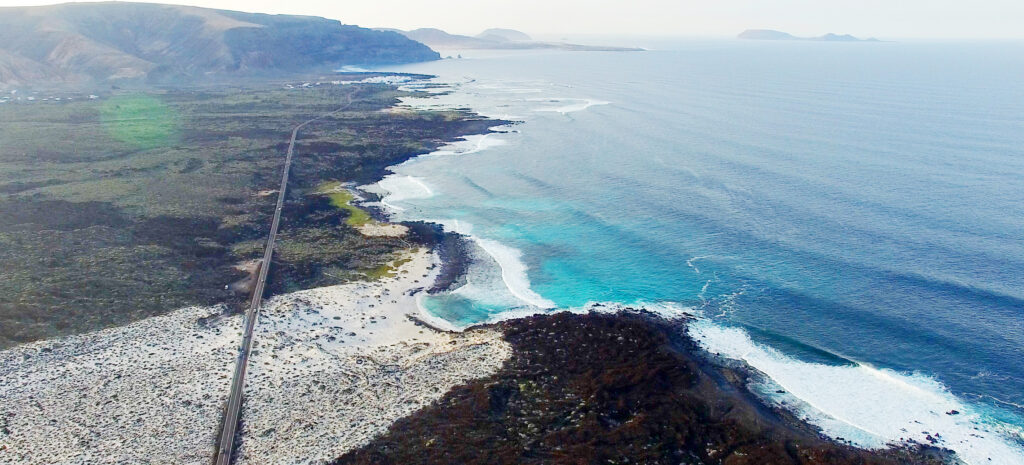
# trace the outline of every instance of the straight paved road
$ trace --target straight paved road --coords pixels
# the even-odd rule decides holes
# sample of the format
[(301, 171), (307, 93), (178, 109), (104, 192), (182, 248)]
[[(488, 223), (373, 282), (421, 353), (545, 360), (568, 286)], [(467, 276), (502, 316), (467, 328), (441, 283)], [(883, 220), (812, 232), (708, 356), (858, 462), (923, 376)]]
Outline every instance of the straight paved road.
[(346, 105), (330, 113), (306, 121), (298, 125), (293, 129), (287, 151), (279, 194), (267, 243), (251, 303), (244, 317), (244, 330), (242, 342), (240, 346), (228, 399), (214, 463), (218, 465), (231, 465), (233, 446), (241, 408), (247, 364), (251, 349), (254, 329), (265, 288), (266, 280), (269, 270), (285, 198), (295, 142), (300, 129), (313, 122), (344, 110), (353, 102), (350, 94)]

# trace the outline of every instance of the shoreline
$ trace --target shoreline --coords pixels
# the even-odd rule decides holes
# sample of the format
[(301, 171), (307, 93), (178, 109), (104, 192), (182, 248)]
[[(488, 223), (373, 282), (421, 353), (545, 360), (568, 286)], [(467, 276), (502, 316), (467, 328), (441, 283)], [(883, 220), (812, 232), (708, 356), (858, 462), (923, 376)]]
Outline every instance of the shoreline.
[[(391, 423), (435, 401), (451, 388), (496, 371), (511, 352), (498, 330), (482, 328), (459, 332), (437, 330), (417, 319), (416, 294), (439, 273), (437, 253), (420, 248), (409, 252), (394, 276), (371, 282), (355, 282), (300, 291), (268, 298), (257, 325), (243, 409), (237, 464), (332, 459), (384, 432)], [(222, 405), (226, 398), (241, 317), (216, 306), (186, 308), (120, 327), (22, 345), (0, 352), (0, 461), (7, 463), (107, 463), (146, 462), (155, 459), (177, 463), (202, 463), (212, 460)]]
[[(0, 462), (23, 463), (89, 461), (93, 463), (146, 462), (154, 457), (178, 463), (206, 462), (211, 459), (242, 317), (228, 304), (167, 309), (156, 316), (111, 327), (18, 344), (0, 351)], [(297, 356), (299, 365), (332, 361), (337, 377), (350, 376), (350, 386), (315, 378), (328, 370), (307, 372), (291, 386), (304, 392), (332, 385), (337, 396), (362, 382), (362, 392), (375, 397), (347, 405), (345, 410), (360, 418), (374, 419), (356, 430), (349, 424), (322, 422), (331, 441), (345, 434), (354, 445), (460, 383), (494, 370), (507, 355), (507, 347), (494, 331), (442, 332), (416, 319), (415, 294), (433, 283), (442, 270), (436, 252), (421, 249), (434, 246), (427, 240), (408, 247), (391, 261), (396, 268), (385, 271), (382, 279), (313, 287), (295, 292), (272, 290), (265, 305), (270, 309), (258, 324), (242, 424), (242, 455), (248, 451), (257, 463), (266, 460), (272, 450), (294, 458), (319, 454), (326, 461), (342, 452), (301, 441), (307, 434), (288, 438), (297, 445), (282, 449), (260, 440), (279, 428), (273, 425), (251, 438), (251, 429), (283, 418), (273, 405), (260, 404), (263, 392), (276, 398), (275, 390), (259, 385), (285, 352)], [(469, 134), (487, 134), (495, 122), (461, 110), (455, 125), (411, 127), (423, 131), (425, 153)], [(357, 184), (382, 177), (396, 159), (367, 161), (360, 177), (347, 181)], [(291, 406), (289, 423), (303, 422), (294, 416), (319, 417), (321, 413), (302, 409), (317, 405), (307, 400)], [(330, 320), (313, 321), (312, 315), (323, 314), (323, 308), (334, 309)], [(399, 163), (421, 154), (416, 152), (393, 153)], [(318, 299), (321, 308), (312, 311), (307, 304)], [(334, 401), (316, 406), (331, 411)]]
[[(632, 345), (665, 339), (669, 345), (649, 353), (633, 353), (632, 364), (643, 365), (655, 354), (668, 349), (702, 376), (697, 403), (724, 398), (745, 411), (740, 422), (782, 444), (792, 441), (859, 457), (904, 457), (906, 463), (939, 464), (941, 453), (924, 445), (874, 452), (833, 441), (790, 412), (766, 404), (746, 386), (757, 372), (744, 364), (725, 366), (712, 360), (686, 332), (687, 318), (671, 320), (638, 307), (601, 308), (561, 311), (476, 326), (459, 332), (439, 330), (420, 319), (415, 299), (423, 292), (422, 284), (440, 273), (438, 254), (419, 249), (394, 277), (375, 282), (358, 282), (299, 291), (269, 299), (260, 321), (246, 398), (238, 463), (284, 462), (302, 460), (326, 461), (358, 455), (373, 449), (413, 421), (434, 421), (432, 429), (446, 427), (452, 396), (493, 385), (516, 359), (558, 354), (582, 369), (604, 375), (593, 380), (595, 389), (611, 389), (620, 382), (603, 378), (626, 368), (621, 365), (606, 366), (589, 356), (594, 347)], [(0, 353), (2, 362), (0, 398), (6, 406), (2, 451), (14, 463), (34, 463), (47, 456), (54, 461), (74, 461), (76, 457), (103, 456), (96, 463), (114, 463), (158, 456), (184, 462), (202, 461), (211, 452), (230, 365), (221, 361), (229, 359), (241, 317), (221, 313), (220, 307), (193, 307), (125, 326), (58, 340), (41, 341)], [(557, 378), (567, 368), (537, 360), (527, 363), (538, 372), (521, 372), (516, 376)], [(598, 341), (587, 328), (636, 324), (647, 328), (637, 333), (606, 332)], [(630, 386), (674, 390), (673, 385), (637, 379)], [(165, 352), (168, 362), (154, 363), (147, 349)], [(541, 339), (516, 340), (524, 329), (540, 334)], [(98, 386), (73, 397), (73, 386)], [(123, 428), (123, 421), (143, 421), (141, 427)], [(123, 443), (147, 444), (144, 449), (118, 447)], [(147, 413), (153, 405), (162, 405), (159, 415)], [(64, 372), (56, 386), (52, 370)], [(436, 463), (428, 453), (420, 463)], [(135, 412), (135, 418), (119, 418), (125, 412)], [(116, 383), (103, 382), (114, 371)], [(861, 463), (836, 461), (809, 461), (813, 463)], [(606, 453), (614, 444), (597, 448)], [(428, 432), (414, 440), (427, 441)]]
[[(935, 450), (942, 445), (937, 441), (926, 444), (909, 437), (904, 440), (888, 442), (880, 448), (857, 445), (852, 441), (840, 436), (826, 434), (824, 427), (815, 423), (809, 418), (800, 418), (801, 410), (784, 402), (780, 403), (753, 391), (753, 379), (768, 380), (773, 379), (752, 366), (746, 361), (714, 356), (709, 353), (704, 357), (705, 363), (723, 369), (729, 369), (746, 373), (743, 378), (751, 385), (734, 386), (730, 389), (741, 389), (751, 397), (761, 409), (774, 415), (787, 418), (788, 426), (794, 427), (819, 439), (838, 446), (851, 447), (866, 451), (897, 450), (918, 446)], [(580, 309), (562, 309), (544, 306), (530, 310), (504, 312), (483, 322), (464, 325), (447, 324), (442, 326), (454, 330), (494, 327), (513, 320), (560, 312), (579, 313)], [(416, 158), (471, 153), (485, 149), (478, 142), (476, 147), (466, 152), (462, 152), (442, 146), (437, 151), (415, 157), (402, 163), (405, 164)], [(429, 224), (440, 224), (441, 234), (455, 234), (465, 241), (471, 241), (479, 247), (480, 238), (462, 234), (462, 228), (457, 227), (452, 231), (446, 231), (447, 221), (429, 220)], [(706, 352), (691, 334), (683, 335), (698, 352)], [(382, 200), (387, 196), (378, 193), (379, 201), (375, 203), (385, 211), (392, 206)], [(608, 102), (587, 100), (583, 108), (593, 105), (603, 104)], [(506, 279), (506, 285), (516, 298), (522, 301), (527, 301), (515, 293)], [(392, 214), (402, 212), (402, 208), (394, 207), (390, 209)], [(414, 177), (414, 173), (395, 174), (395, 176)], [(607, 302), (608, 306), (626, 307), (625, 305)], [(499, 262), (504, 279), (507, 269)], [(468, 271), (463, 267), (459, 272), (464, 273)], [(459, 286), (449, 286), (448, 291)], [(427, 312), (426, 308), (421, 308), (421, 312)], [(552, 111), (561, 111), (562, 107)], [(388, 194), (391, 190), (383, 189)], [(579, 111), (574, 107), (572, 111)]]
[[(904, 453), (920, 463), (939, 463), (938, 452), (923, 445), (874, 452), (836, 442), (788, 411), (767, 404), (747, 387), (757, 371), (741, 363), (729, 367), (711, 359), (685, 331), (688, 318), (669, 319), (640, 308), (602, 304), (484, 324), (457, 331), (441, 330), (423, 319), (416, 301), (443, 271), (438, 251), (412, 250), (394, 277), (372, 282), (357, 282), (305, 290), (270, 298), (261, 314), (246, 399), (238, 463), (304, 459), (327, 460), (359, 454), (388, 437), (403, 422), (434, 416), (436, 421), (445, 421), (436, 409), (455, 392), (493, 383), (489, 380), (508, 367), (508, 360), (533, 353), (560, 352), (573, 359), (586, 358), (586, 346), (559, 340), (545, 344), (509, 346), (511, 336), (524, 327), (547, 322), (586, 326), (592, 321), (617, 323), (641, 320), (653, 330), (651, 337), (668, 337), (672, 349), (711, 382), (699, 391), (710, 398), (725, 396), (747, 411), (745, 422), (758, 428), (766, 424), (771, 436), (781, 435), (847, 454), (887, 457)], [(204, 444), (215, 440), (214, 426), (219, 417), (218, 400), (227, 390), (201, 384), (212, 379), (225, 385), (229, 364), (210, 364), (207, 370), (193, 368), (197, 357), (210, 358), (203, 350), (214, 335), (221, 336), (226, 359), (240, 316), (223, 314), (219, 307), (185, 309), (130, 325), (63, 339), (35, 342), (1, 353), (6, 358), (1, 379), (23, 379), (26, 371), (44, 373), (65, 365), (69, 371), (86, 364), (104, 368), (122, 361), (118, 376), (124, 383), (143, 387), (137, 398), (118, 398), (117, 409), (133, 408), (140, 415), (158, 399), (179, 405), (151, 418), (159, 422), (191, 427), (164, 429), (166, 436), (152, 434), (153, 430), (139, 429), (127, 437), (118, 424), (97, 425), (84, 431), (106, 444), (143, 441), (160, 451), (156, 444), (191, 444), (191, 455), (181, 455), (182, 447), (162, 452), (183, 461), (201, 459)], [(15, 393), (51, 392), (55, 397), (32, 395), (39, 411), (10, 414), (4, 428), (13, 432), (2, 439), (9, 452), (58, 460), (91, 453), (106, 454), (110, 463), (134, 457), (116, 449), (74, 449), (67, 438), (53, 435), (46, 423), (87, 425), (87, 418), (104, 418), (110, 414), (80, 409), (74, 405), (102, 404), (103, 399), (120, 394), (123, 387), (87, 392), (77, 399), (64, 399), (71, 385), (101, 384), (91, 376), (107, 376), (106, 369), (66, 377), (67, 389), (21, 382)], [(198, 354), (192, 357), (174, 356), (178, 368), (120, 360), (134, 351), (138, 355), (154, 345), (177, 354), (183, 351)], [(202, 407), (183, 394), (209, 393)], [(0, 391), (0, 398), (12, 400), (11, 390)], [(205, 420), (167, 420), (183, 416)], [(193, 426), (209, 422), (209, 430)], [(183, 369), (193, 376), (182, 381)], [(168, 326), (180, 328), (177, 332), (166, 332)]]
[(247, 391), (237, 463), (287, 463), (299, 459), (325, 461), (382, 433), (392, 422), (428, 405), (453, 387), (496, 370), (510, 354), (497, 331), (485, 329), (456, 333), (437, 330), (416, 320), (415, 298), (423, 287), (435, 278), (439, 270), (437, 253), (421, 249), (410, 253), (396, 276), (369, 283), (353, 283), (301, 291), (273, 300), (262, 313)]
[(477, 329), (498, 329), (512, 348), (512, 356), (497, 373), (456, 387), (435, 403), (395, 422), (385, 434), (339, 457), (333, 464), (409, 463), (430, 464), (453, 463), (505, 464), (522, 463), (686, 463), (692, 459), (704, 463), (939, 464), (948, 462), (950, 455), (927, 445), (911, 445), (883, 450), (866, 450), (833, 441), (786, 411), (772, 409), (746, 388), (751, 372), (741, 367), (715, 365), (685, 333), (686, 320), (668, 320), (642, 309), (624, 308), (617, 312), (559, 312), (482, 325)]
[[(451, 289), (464, 279), (472, 258), (466, 251), (468, 238), (429, 222), (403, 222), (413, 235), (436, 238), (432, 251), (410, 251), (411, 259), (397, 268), (395, 276), (372, 282), (355, 281), (271, 296), (261, 314), (246, 399), (238, 464), (268, 461), (328, 460), (369, 450), (401, 422), (429, 418), (431, 408), (437, 421), (439, 405), (456, 393), (479, 388), (501, 372), (512, 358), (548, 351), (571, 354), (582, 349), (558, 339), (532, 347), (510, 345), (508, 338), (529, 325), (580, 323), (633, 320), (633, 308), (623, 306), (618, 312), (579, 314), (569, 310), (478, 325), (456, 331), (435, 328), (417, 300), (427, 293)], [(0, 383), (0, 401), (26, 409), (4, 420), (0, 444), (18, 446), (0, 450), (0, 455), (31, 449), (58, 460), (59, 454), (101, 455), (110, 462), (175, 456), (181, 462), (202, 459), (208, 441), (211, 455), (216, 425), (206, 428), (193, 426), (219, 420), (218, 398), (228, 391), (206, 383), (226, 382), (216, 369), (230, 370), (230, 363), (214, 363), (225, 355), (209, 352), (209, 340), (222, 340), (231, 348), (233, 329), (241, 317), (223, 312), (219, 307), (190, 307), (139, 322), (80, 335), (31, 343), (0, 352), (0, 380), (22, 379), (25, 372), (37, 373), (34, 385), (27, 381)], [(847, 454), (851, 448), (817, 433), (819, 443), (809, 437), (816, 428), (787, 411), (777, 411), (750, 391), (746, 383), (757, 370), (717, 367), (710, 359), (702, 360), (697, 342), (683, 331), (669, 338), (660, 327), (680, 329), (668, 319), (659, 323), (648, 321), (652, 337), (668, 337), (677, 352), (717, 386), (700, 391), (716, 400), (722, 394), (747, 410), (750, 424), (781, 422), (772, 434), (794, 435), (815, 444), (828, 443)], [(155, 427), (123, 432), (120, 424), (104, 422), (88, 427), (91, 418), (114, 418), (106, 409), (126, 407), (138, 416), (130, 420)], [(98, 384), (113, 363), (123, 383), (88, 391), (77, 398), (58, 398), (76, 386)], [(88, 443), (53, 434), (46, 422), (55, 418), (59, 424), (85, 426), (80, 435), (91, 437)], [(44, 372), (57, 366), (67, 371), (66, 389), (56, 389)], [(170, 352), (170, 365), (151, 364), (149, 348), (156, 345)], [(140, 457), (117, 447), (126, 443), (150, 444)], [(119, 386), (135, 386), (136, 399), (122, 399)], [(146, 416), (151, 405), (164, 405), (161, 415)], [(31, 350), (48, 354), (40, 367)], [(210, 367), (194, 370), (195, 360), (205, 360)], [(161, 325), (179, 329), (164, 336)], [(93, 365), (93, 370), (76, 374), (82, 365)], [(90, 404), (98, 405), (99, 411), (82, 409)], [(45, 392), (32, 404), (33, 392)], [(177, 355), (187, 349), (192, 357)], [(107, 449), (88, 448), (98, 443)], [(617, 339), (601, 340), (614, 345)]]

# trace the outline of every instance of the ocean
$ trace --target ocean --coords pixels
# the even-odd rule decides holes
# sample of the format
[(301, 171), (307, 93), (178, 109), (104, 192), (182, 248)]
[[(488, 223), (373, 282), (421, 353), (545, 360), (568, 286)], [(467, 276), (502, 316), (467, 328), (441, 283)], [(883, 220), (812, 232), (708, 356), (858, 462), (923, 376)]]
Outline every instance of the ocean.
[(462, 58), (385, 69), (437, 75), (429, 84), (412, 82), (407, 87), (427, 93), (404, 101), (417, 108), (467, 108), (489, 117), (517, 121), (404, 163), (376, 187), (396, 220), (433, 220), (472, 238), (474, 261), (463, 285), (448, 293), (421, 299), (423, 309), (441, 322), (458, 327), (534, 312), (585, 308), (592, 303), (646, 306), (659, 311), (698, 315), (689, 333), (712, 353), (744, 361), (768, 376), (755, 387), (768, 400), (790, 408), (828, 433), (867, 448), (910, 440), (954, 449), (966, 463), (1024, 464), (1024, 43), (907, 42), (845, 43), (697, 40), (666, 44), (646, 52), (462, 52)]

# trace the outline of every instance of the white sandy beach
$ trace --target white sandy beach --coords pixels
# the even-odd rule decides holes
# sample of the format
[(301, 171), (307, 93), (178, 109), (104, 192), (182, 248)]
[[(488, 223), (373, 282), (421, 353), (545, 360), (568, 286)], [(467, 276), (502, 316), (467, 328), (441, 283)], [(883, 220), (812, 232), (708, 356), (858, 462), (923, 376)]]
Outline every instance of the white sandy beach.
[[(482, 330), (454, 333), (435, 331), (408, 318), (417, 314), (415, 291), (430, 286), (437, 268), (435, 254), (422, 250), (409, 253), (410, 261), (400, 267), (398, 276), (371, 283), (355, 283), (309, 290), (277, 297), (266, 303), (257, 327), (256, 344), (250, 362), (238, 463), (316, 463), (331, 459), (385, 431), (392, 422), (435, 400), (457, 384), (493, 373), (511, 353), (497, 331)], [(241, 319), (239, 315), (199, 320), (223, 312), (219, 307), (191, 307), (122, 327), (56, 340), (31, 343), (0, 352), (0, 463), (160, 463), (209, 464), (238, 344)]]
[(459, 333), (439, 332), (408, 318), (416, 313), (415, 291), (431, 284), (439, 267), (435, 256), (422, 250), (409, 254), (410, 261), (402, 266), (397, 277), (371, 283), (359, 283), (303, 291), (270, 300), (265, 307), (257, 331), (257, 345), (252, 354), (243, 413), (242, 443), (238, 463), (318, 463), (332, 459), (386, 431), (388, 425), (437, 399), (454, 386), (495, 372), (512, 352), (496, 330), (476, 330)]

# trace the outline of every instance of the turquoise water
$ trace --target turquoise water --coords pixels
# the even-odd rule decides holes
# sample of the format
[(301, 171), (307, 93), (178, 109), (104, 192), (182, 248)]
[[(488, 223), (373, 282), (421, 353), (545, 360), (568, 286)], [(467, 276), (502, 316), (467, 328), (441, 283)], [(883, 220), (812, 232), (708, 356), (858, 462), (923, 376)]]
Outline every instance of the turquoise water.
[(794, 397), (783, 400), (829, 431), (873, 446), (907, 437), (923, 440), (923, 424), (971, 463), (1024, 463), (1020, 450), (1024, 374), (1024, 45), (1009, 43), (850, 43), (686, 42), (646, 53), (508, 53), (408, 66), (399, 70), (434, 74), (453, 92), (407, 102), (413, 106), (468, 107), (489, 116), (521, 121), (498, 134), (474, 138), (394, 168), (397, 174), (382, 184), (392, 194), (385, 199), (399, 219), (434, 219), (477, 239), (477, 260), (462, 289), (423, 302), (429, 313), (463, 326), (521, 312), (583, 307), (591, 302), (643, 303), (702, 315), (692, 334), (712, 351), (745, 360), (773, 378), (763, 388), (783, 386)]

